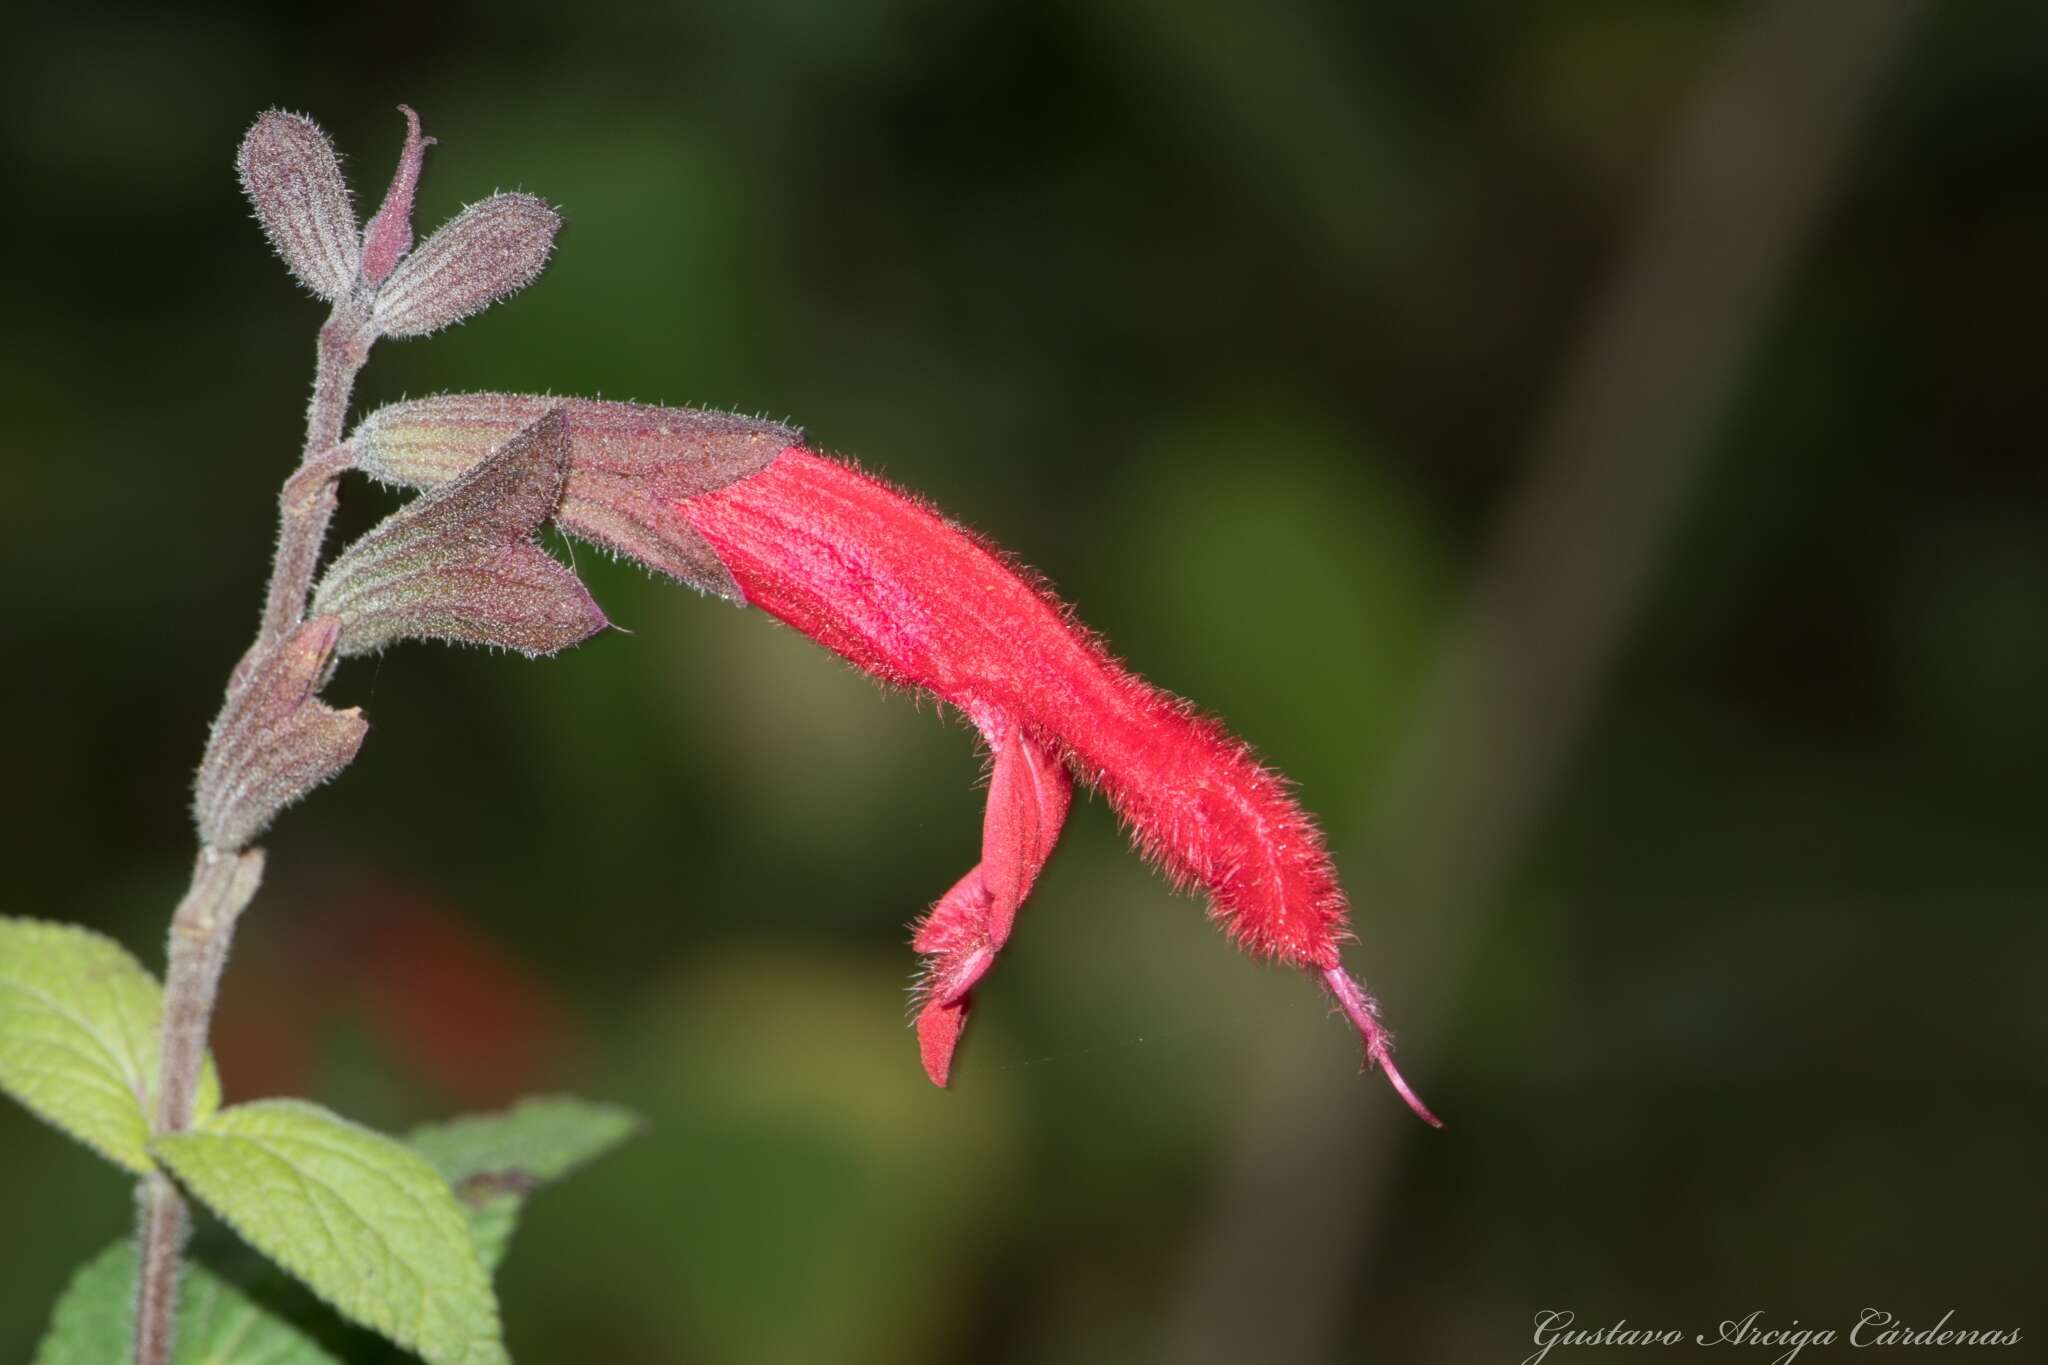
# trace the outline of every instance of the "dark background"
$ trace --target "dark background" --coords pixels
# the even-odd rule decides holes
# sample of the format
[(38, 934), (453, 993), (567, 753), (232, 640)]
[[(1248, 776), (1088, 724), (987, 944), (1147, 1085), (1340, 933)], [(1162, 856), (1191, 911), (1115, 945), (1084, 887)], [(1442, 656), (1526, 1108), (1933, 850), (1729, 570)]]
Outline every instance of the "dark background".
[[(2034, 3), (1252, 3), (1248, 0), (969, 5), (870, 0), (335, 7), (280, 19), (197, 5), (14, 11), (0, 65), (6, 209), (0, 840), (8, 913), (83, 921), (156, 962), (191, 851), (183, 794), (223, 680), (255, 624), (278, 484), (296, 453), (318, 310), (269, 255), (235, 188), (232, 151), (260, 108), (305, 110), (331, 129), (374, 205), (413, 103), (432, 134), (421, 226), (501, 186), (546, 194), (569, 220), (555, 265), (529, 293), (444, 337), (380, 347), (359, 399), (490, 386), (705, 404), (791, 418), (1035, 563), (1138, 670), (1220, 714), (1300, 784), (1358, 900), (1352, 965), (1379, 991), (1442, 1134), (1409, 1120), (1308, 984), (1246, 961), (1129, 852), (1100, 802), (1082, 804), (979, 1011), (952, 1093), (923, 1081), (905, 1024), (906, 924), (976, 856), (979, 756), (963, 726), (868, 682), (795, 635), (588, 551), (576, 561), (622, 632), (545, 663), (417, 645), (344, 668), (329, 695), (374, 723), (357, 767), (273, 831), (268, 884), (244, 923), (216, 1035), (230, 1098), (301, 1092), (386, 1129), (548, 1088), (623, 1101), (653, 1120), (635, 1146), (539, 1199), (501, 1279), (514, 1352), (526, 1361), (1520, 1360), (1538, 1309), (1704, 1332), (1730, 1316), (1846, 1328), (1862, 1308), (2027, 1333), (2017, 1361), (2041, 1341), (2048, 777), (2048, 486), (2040, 450), (2048, 192), (2048, 8)], [(71, 1270), (127, 1226), (129, 1193), (94, 1159), (12, 1109), (0, 1114), (0, 1359), (23, 1359)], [(396, 499), (350, 482), (341, 531), (355, 534)]]

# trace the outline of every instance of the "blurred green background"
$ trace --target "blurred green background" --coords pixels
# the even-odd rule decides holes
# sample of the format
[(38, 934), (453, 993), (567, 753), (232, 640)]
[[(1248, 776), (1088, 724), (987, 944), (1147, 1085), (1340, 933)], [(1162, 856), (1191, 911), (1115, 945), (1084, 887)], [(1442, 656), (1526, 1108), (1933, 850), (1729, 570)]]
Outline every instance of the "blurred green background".
[[(715, 405), (779, 417), (923, 493), (1038, 566), (1137, 669), (1221, 715), (1300, 784), (1358, 900), (1354, 965), (1379, 992), (1442, 1134), (1409, 1120), (1308, 984), (1246, 961), (1129, 852), (1100, 802), (1085, 803), (988, 986), (952, 1093), (927, 1086), (906, 1028), (907, 924), (976, 857), (980, 759), (965, 727), (877, 687), (773, 623), (576, 552), (619, 632), (547, 663), (416, 645), (345, 667), (329, 695), (374, 723), (360, 763), (269, 837), (271, 878), (241, 933), (216, 1036), (230, 1097), (306, 1092), (381, 1128), (565, 1088), (644, 1111), (650, 1134), (537, 1202), (501, 1278), (513, 1352), (529, 1362), (1520, 1360), (1539, 1308), (1706, 1332), (1730, 1316), (1847, 1328), (1861, 1308), (2023, 1331), (2041, 1340), (2048, 776), (2048, 485), (2040, 450), (2048, 208), (2048, 8), (2028, 3), (1806, 3), (941, 3), (805, 0), (656, 7), (587, 3), (309, 8), (293, 17), (192, 4), (16, 9), (0, 66), (9, 267), (0, 286), (9, 532), (0, 542), (5, 912), (83, 921), (152, 961), (191, 856), (184, 792), (224, 678), (255, 624), (278, 484), (296, 451), (319, 308), (290, 284), (239, 200), (230, 158), (254, 113), (281, 104), (321, 120), (374, 204), (413, 103), (432, 135), (422, 226), (501, 186), (546, 194), (569, 219), (555, 265), (529, 293), (447, 336), (379, 348), (360, 400), (483, 386)], [(11, 1108), (0, 1112), (0, 1359), (24, 1359), (71, 1270), (127, 1226), (129, 1193), (102, 1165)], [(351, 483), (340, 529), (354, 535), (397, 500)]]

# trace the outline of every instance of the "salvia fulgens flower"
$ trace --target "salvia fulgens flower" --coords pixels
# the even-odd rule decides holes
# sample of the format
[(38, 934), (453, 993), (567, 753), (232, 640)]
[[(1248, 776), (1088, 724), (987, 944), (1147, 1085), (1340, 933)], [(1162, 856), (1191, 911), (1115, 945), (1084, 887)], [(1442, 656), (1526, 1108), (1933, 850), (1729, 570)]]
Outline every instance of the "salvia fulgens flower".
[[(1315, 972), (1359, 1033), (1366, 1051), (1418, 1116), (1437, 1122), (1396, 1070), (1375, 1002), (1340, 963), (1348, 908), (1320, 833), (1280, 780), (1219, 724), (1125, 670), (1027, 571), (917, 497), (809, 448), (784, 427), (715, 412), (484, 393), (440, 396), (391, 405), (367, 417), (350, 440), (358, 467), (391, 483), (436, 488), (519, 432), (534, 412), (557, 409), (568, 422), (571, 474), (558, 525), (708, 589), (760, 608), (884, 681), (933, 694), (966, 714), (993, 755), (980, 859), (916, 925), (912, 946), (927, 958), (916, 1025), (923, 1064), (933, 1082), (945, 1086), (976, 987), (1008, 939), (1017, 913), (1058, 840), (1076, 778), (1104, 793), (1139, 845), (1176, 884), (1202, 887), (1225, 926), (1247, 951)], [(650, 553), (614, 533), (620, 523), (659, 543)]]

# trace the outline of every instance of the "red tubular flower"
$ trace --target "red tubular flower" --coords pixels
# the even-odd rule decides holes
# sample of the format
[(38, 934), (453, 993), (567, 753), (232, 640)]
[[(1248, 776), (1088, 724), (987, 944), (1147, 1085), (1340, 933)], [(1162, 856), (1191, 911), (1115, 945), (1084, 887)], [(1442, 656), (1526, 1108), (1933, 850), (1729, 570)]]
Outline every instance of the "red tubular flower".
[(1247, 950), (1318, 972), (1379, 1066), (1418, 1115), (1436, 1122), (1396, 1072), (1375, 1003), (1340, 964), (1347, 906), (1319, 833), (1277, 777), (1221, 726), (1125, 670), (1027, 573), (920, 500), (803, 446), (797, 433), (776, 423), (702, 411), (522, 395), (472, 394), (409, 400), (374, 412), (350, 438), (355, 466), (385, 481), (445, 492), (543, 423), (562, 420), (570, 467), (557, 525), (703, 589), (756, 605), (885, 681), (929, 692), (965, 711), (990, 746), (993, 767), (979, 862), (942, 897), (915, 930), (914, 947), (927, 958), (917, 1029), (926, 1072), (945, 1086), (975, 987), (1008, 939), (1017, 912), (1058, 840), (1075, 777), (1102, 790), (1143, 849), (1179, 884), (1204, 887), (1218, 917)]
[(929, 692), (965, 711), (991, 748), (994, 763), (980, 862), (941, 898), (915, 931), (914, 947), (929, 958), (917, 1028), (926, 1072), (943, 1087), (976, 985), (1006, 941), (1018, 909), (1055, 844), (1070, 801), (1072, 774), (1103, 792), (1145, 852), (1179, 885), (1198, 884), (1211, 896), (1214, 914), (1247, 951), (1317, 972), (1360, 1034), (1367, 1053), (1419, 1117), (1438, 1123), (1396, 1071), (1374, 1001), (1340, 964), (1347, 906), (1319, 832), (1279, 779), (1221, 726), (1123, 668), (1061, 605), (993, 549), (918, 499), (848, 466), (793, 444), (766, 467), (726, 486), (671, 503), (721, 559), (747, 600), (883, 680)]

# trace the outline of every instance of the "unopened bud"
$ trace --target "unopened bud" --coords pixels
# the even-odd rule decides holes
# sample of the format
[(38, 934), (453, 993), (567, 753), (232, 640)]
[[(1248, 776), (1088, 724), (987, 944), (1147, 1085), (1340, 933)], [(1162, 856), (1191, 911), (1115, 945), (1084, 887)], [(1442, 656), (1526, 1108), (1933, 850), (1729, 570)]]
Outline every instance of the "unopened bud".
[(557, 212), (532, 194), (497, 194), (467, 208), (396, 265), (377, 292), (370, 314), (379, 333), (394, 337), (420, 336), (458, 322), (530, 283), (544, 267), (561, 220)]
[(407, 121), (407, 132), (398, 167), (383, 203), (364, 230), (361, 275), (365, 282), (374, 285), (383, 282), (413, 245), (412, 217), (414, 198), (426, 148), (437, 143), (434, 138), (422, 138), (419, 116), (408, 106), (398, 106)]
[(417, 498), (356, 541), (336, 559), (315, 591), (312, 611), (341, 618), (338, 653), (349, 656), (373, 652), (401, 639), (426, 638), (499, 646), (537, 657), (578, 643), (607, 625), (605, 617), (574, 574), (533, 542), (534, 531), (556, 511), (567, 475), (569, 448), (563, 416), (551, 411), (463, 475)]
[(269, 240), (295, 276), (309, 289), (331, 302), (346, 297), (356, 282), (360, 258), (356, 224), (347, 189), (332, 142), (310, 119), (273, 109), (260, 116), (242, 142), (237, 162), (243, 187)]
[(322, 684), (337, 641), (339, 622), (331, 617), (315, 617), (250, 661), (233, 686), (211, 733), (196, 783), (194, 809), (200, 837), (207, 847), (228, 850), (243, 848), (267, 827), (278, 812), (338, 773), (355, 757), (368, 727), (358, 708), (336, 711), (314, 695)]

